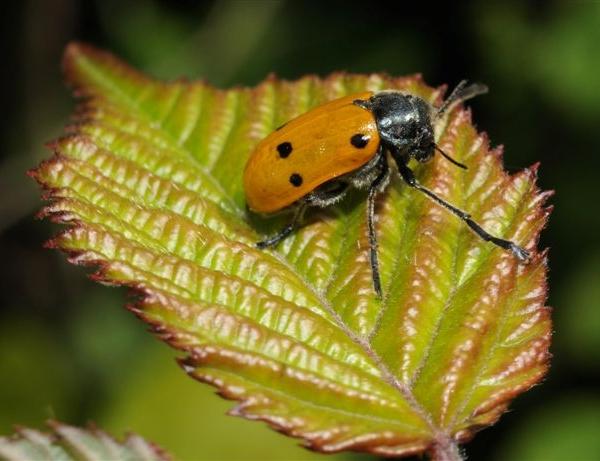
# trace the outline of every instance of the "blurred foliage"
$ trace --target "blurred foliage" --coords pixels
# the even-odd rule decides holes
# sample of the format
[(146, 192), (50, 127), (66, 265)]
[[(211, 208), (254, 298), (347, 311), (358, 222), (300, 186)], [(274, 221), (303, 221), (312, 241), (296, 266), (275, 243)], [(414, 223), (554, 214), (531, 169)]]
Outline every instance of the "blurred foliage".
[[(506, 145), (506, 165), (519, 169), (541, 159), (540, 180), (543, 189), (556, 189), (554, 213), (541, 245), (550, 247), (550, 303), (555, 309), (554, 363), (547, 381), (513, 403), (512, 410), (493, 428), (481, 432), (468, 447), (471, 459), (550, 459), (548, 454), (569, 453), (569, 459), (600, 460), (597, 444), (600, 367), (598, 352), (600, 297), (597, 280), (600, 275), (600, 214), (595, 211), (600, 164), (596, 126), (600, 125), (600, 104), (598, 99), (600, 3), (592, 1), (525, 1), (451, 2), (435, 7), (428, 3), (398, 3), (396, 12), (386, 3), (242, 1), (119, 1), (29, 0), (4, 4), (0, 43), (3, 53), (1, 102), (8, 121), (1, 127), (0, 174), (0, 250), (4, 263), (0, 268), (0, 433), (10, 433), (12, 422), (42, 427), (42, 420), (52, 416), (76, 425), (95, 419), (115, 433), (131, 428), (183, 457), (208, 441), (236, 453), (209, 451), (222, 459), (261, 459), (251, 445), (267, 451), (273, 442), (272, 459), (308, 459), (312, 454), (293, 447), (294, 443), (258, 425), (221, 415), (229, 404), (213, 398), (176, 369), (169, 352), (143, 331), (144, 327), (122, 308), (125, 291), (96, 286), (84, 278), (82, 269), (67, 266), (62, 256), (42, 249), (41, 245), (57, 228), (31, 219), (40, 205), (37, 187), (23, 173), (47, 155), (42, 143), (59, 135), (73, 102), (62, 84), (58, 64), (65, 45), (71, 39), (86, 40), (117, 53), (140, 68), (161, 78), (206, 78), (215, 85), (255, 84), (271, 71), (287, 78), (342, 69), (357, 71), (386, 71), (392, 74), (423, 72), (428, 84), (454, 83), (465, 77), (489, 84), (490, 95), (472, 102), (478, 127), (488, 132), (493, 143)], [(212, 423), (220, 429), (201, 441), (198, 428)], [(561, 453), (559, 439), (569, 451)], [(186, 421), (181, 431), (176, 418)]]
[(600, 39), (600, 3), (596, 2), (562, 2), (538, 16), (525, 4), (498, 3), (479, 8), (482, 21), (478, 24), (482, 43), (491, 56), (489, 69), (507, 77), (515, 83), (535, 87), (537, 92), (543, 92), (549, 103), (557, 105), (564, 113), (568, 122), (575, 125), (591, 123), (590, 117), (600, 117), (600, 93), (597, 89), (597, 76), (600, 71), (600, 59), (594, 59)]
[(564, 351), (564, 359), (578, 368), (592, 370), (597, 369), (600, 362), (600, 311), (598, 303), (600, 296), (599, 270), (600, 266), (600, 252), (595, 252), (582, 258), (580, 263), (567, 278), (563, 284), (557, 288), (556, 298), (558, 306), (569, 306), (569, 309), (564, 309), (556, 312), (555, 317), (558, 324), (562, 326), (561, 333), (555, 336), (557, 350)]
[(63, 360), (63, 356), (69, 352), (55, 342), (47, 329), (34, 319), (22, 317), (3, 317), (3, 324), (0, 328), (0, 368), (2, 372), (0, 404), (0, 427), (4, 435), (15, 424), (37, 426), (41, 422), (58, 414), (70, 418), (75, 416), (71, 406), (78, 390), (76, 370), (68, 361)]
[(582, 394), (578, 395), (568, 394), (541, 408), (534, 414), (527, 415), (515, 424), (510, 430), (510, 443), (501, 445), (492, 459), (499, 461), (523, 460), (558, 461), (570, 460), (581, 461), (598, 459), (600, 452), (600, 439), (597, 432), (600, 427), (600, 399), (597, 394)]

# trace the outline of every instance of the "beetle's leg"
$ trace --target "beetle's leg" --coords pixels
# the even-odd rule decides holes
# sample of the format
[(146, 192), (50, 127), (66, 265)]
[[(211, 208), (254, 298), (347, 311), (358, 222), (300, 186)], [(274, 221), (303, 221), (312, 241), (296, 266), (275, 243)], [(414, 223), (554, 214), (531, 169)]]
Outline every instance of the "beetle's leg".
[(478, 224), (473, 220), (469, 214), (455, 207), (438, 196), (432, 191), (421, 185), (416, 179), (413, 172), (402, 159), (396, 159), (398, 166), (399, 172), (405, 182), (410, 186), (424, 193), (431, 199), (457, 216), (467, 224), (479, 237), (513, 253), (513, 255), (523, 262), (528, 262), (530, 256), (529, 252), (511, 241), (499, 238), (492, 235), (487, 232)]
[(280, 231), (272, 236), (265, 239), (256, 243), (256, 248), (262, 249), (276, 245), (292, 233), (302, 219), (305, 210), (307, 205), (305, 202), (301, 202), (296, 208), (291, 222), (287, 225)]
[(386, 184), (389, 174), (389, 168), (385, 154), (381, 153), (379, 164), (380, 172), (373, 182), (369, 187), (367, 205), (367, 222), (369, 243), (370, 261), (374, 290), (378, 298), (382, 297), (381, 281), (379, 271), (378, 252), (378, 245), (375, 226), (375, 202), (377, 194), (381, 191), (382, 186)]
[(339, 202), (346, 194), (349, 187), (348, 183), (337, 180), (333, 180), (321, 186), (306, 196), (304, 200), (307, 205), (314, 207), (324, 208)]
[(338, 202), (346, 194), (348, 187), (348, 183), (338, 182), (328, 184), (328, 185), (311, 193), (304, 198), (296, 208), (291, 222), (276, 234), (256, 244), (259, 249), (263, 249), (277, 244), (291, 234), (301, 221), (305, 210), (308, 206), (325, 207)]

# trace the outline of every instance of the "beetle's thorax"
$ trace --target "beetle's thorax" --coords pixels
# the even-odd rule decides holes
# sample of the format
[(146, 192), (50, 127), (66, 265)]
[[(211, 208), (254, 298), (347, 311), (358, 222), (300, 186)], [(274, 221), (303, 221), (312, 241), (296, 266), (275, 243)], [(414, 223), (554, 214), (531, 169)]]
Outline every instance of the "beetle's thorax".
[(394, 91), (384, 91), (375, 94), (369, 101), (369, 107), (375, 118), (383, 144), (395, 155), (399, 155), (408, 159), (412, 157), (421, 162), (429, 160), (434, 155), (434, 132), (431, 120), (431, 107), (426, 101), (419, 97)]

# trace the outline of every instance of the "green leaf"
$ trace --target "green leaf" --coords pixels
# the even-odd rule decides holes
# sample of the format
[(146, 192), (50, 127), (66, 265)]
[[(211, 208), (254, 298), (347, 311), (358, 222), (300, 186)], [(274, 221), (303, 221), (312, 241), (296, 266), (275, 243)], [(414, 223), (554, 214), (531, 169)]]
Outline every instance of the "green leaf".
[(122, 443), (117, 441), (104, 432), (95, 428), (83, 429), (55, 422), (49, 422), (53, 433), (49, 434), (27, 428), (18, 428), (15, 434), (11, 437), (0, 437), (0, 461), (9, 461), (37, 460), (54, 461), (99, 461), (103, 460), (120, 461), (167, 461), (171, 458), (157, 447), (136, 434), (129, 434)]
[[(78, 43), (68, 46), (64, 61), (67, 78), (83, 101), (67, 136), (50, 145), (56, 154), (31, 174), (47, 189), (51, 203), (43, 213), (71, 227), (49, 244), (69, 252), (71, 262), (101, 266), (94, 277), (103, 283), (131, 286), (140, 296), (131, 309), (149, 324), (160, 338), (187, 354), (181, 365), (192, 377), (216, 386), (224, 397), (240, 401), (231, 413), (265, 421), (280, 431), (303, 439), (305, 446), (324, 452), (354, 450), (394, 456), (430, 451), (435, 457), (457, 456), (456, 444), (468, 440), (477, 430), (496, 421), (513, 398), (539, 381), (547, 370), (551, 323), (546, 298), (546, 256), (537, 253), (529, 265), (521, 265), (510, 255), (478, 239), (464, 224), (394, 178), (377, 205), (383, 300), (374, 297), (367, 249), (365, 195), (357, 192), (333, 209), (310, 212), (305, 225), (273, 251), (259, 251), (253, 244), (263, 235), (277, 230), (285, 218), (265, 219), (246, 213), (241, 177), (247, 156), (259, 140), (288, 119), (330, 99), (361, 90), (402, 89), (439, 104), (443, 89), (428, 88), (419, 77), (392, 78), (384, 75), (333, 74), (323, 79), (311, 76), (292, 82), (270, 78), (256, 87), (219, 90), (201, 82), (159, 82), (140, 74), (109, 54)], [(486, 137), (474, 129), (468, 109), (456, 108), (436, 128), (441, 148), (470, 167), (466, 172), (441, 159), (415, 169), (418, 177), (427, 186), (473, 215), (486, 229), (533, 249), (550, 210), (542, 205), (548, 195), (535, 188), (536, 166), (510, 177), (502, 169), (500, 149), (490, 150)]]

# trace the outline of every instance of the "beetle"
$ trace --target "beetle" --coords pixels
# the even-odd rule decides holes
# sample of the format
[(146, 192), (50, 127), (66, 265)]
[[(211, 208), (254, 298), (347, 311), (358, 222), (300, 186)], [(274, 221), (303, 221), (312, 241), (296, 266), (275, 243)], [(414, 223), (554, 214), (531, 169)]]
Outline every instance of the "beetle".
[(380, 299), (382, 294), (377, 251), (378, 246), (375, 228), (375, 201), (377, 194), (383, 191), (389, 182), (391, 172), (389, 158), (393, 159), (399, 174), (407, 185), (423, 193), (432, 200), (458, 217), (481, 238), (511, 252), (519, 261), (528, 262), (531, 253), (513, 242), (495, 236), (487, 232), (464, 211), (454, 206), (418, 182), (408, 163), (412, 159), (422, 163), (430, 161), (436, 151), (458, 167), (467, 168), (441, 150), (434, 140), (434, 123), (454, 105), (487, 91), (487, 86), (477, 83), (468, 85), (462, 80), (438, 109), (418, 96), (394, 90), (374, 92), (366, 91), (339, 98), (314, 108), (284, 124), (258, 143), (248, 159), (243, 176), (244, 187), (248, 208), (253, 212), (269, 214), (293, 208), (293, 216), (289, 224), (275, 234), (257, 243), (257, 247), (262, 249), (274, 246), (291, 234), (300, 224), (307, 207), (327, 207), (340, 201), (351, 187), (367, 190), (367, 222), (370, 260), (374, 291)]

